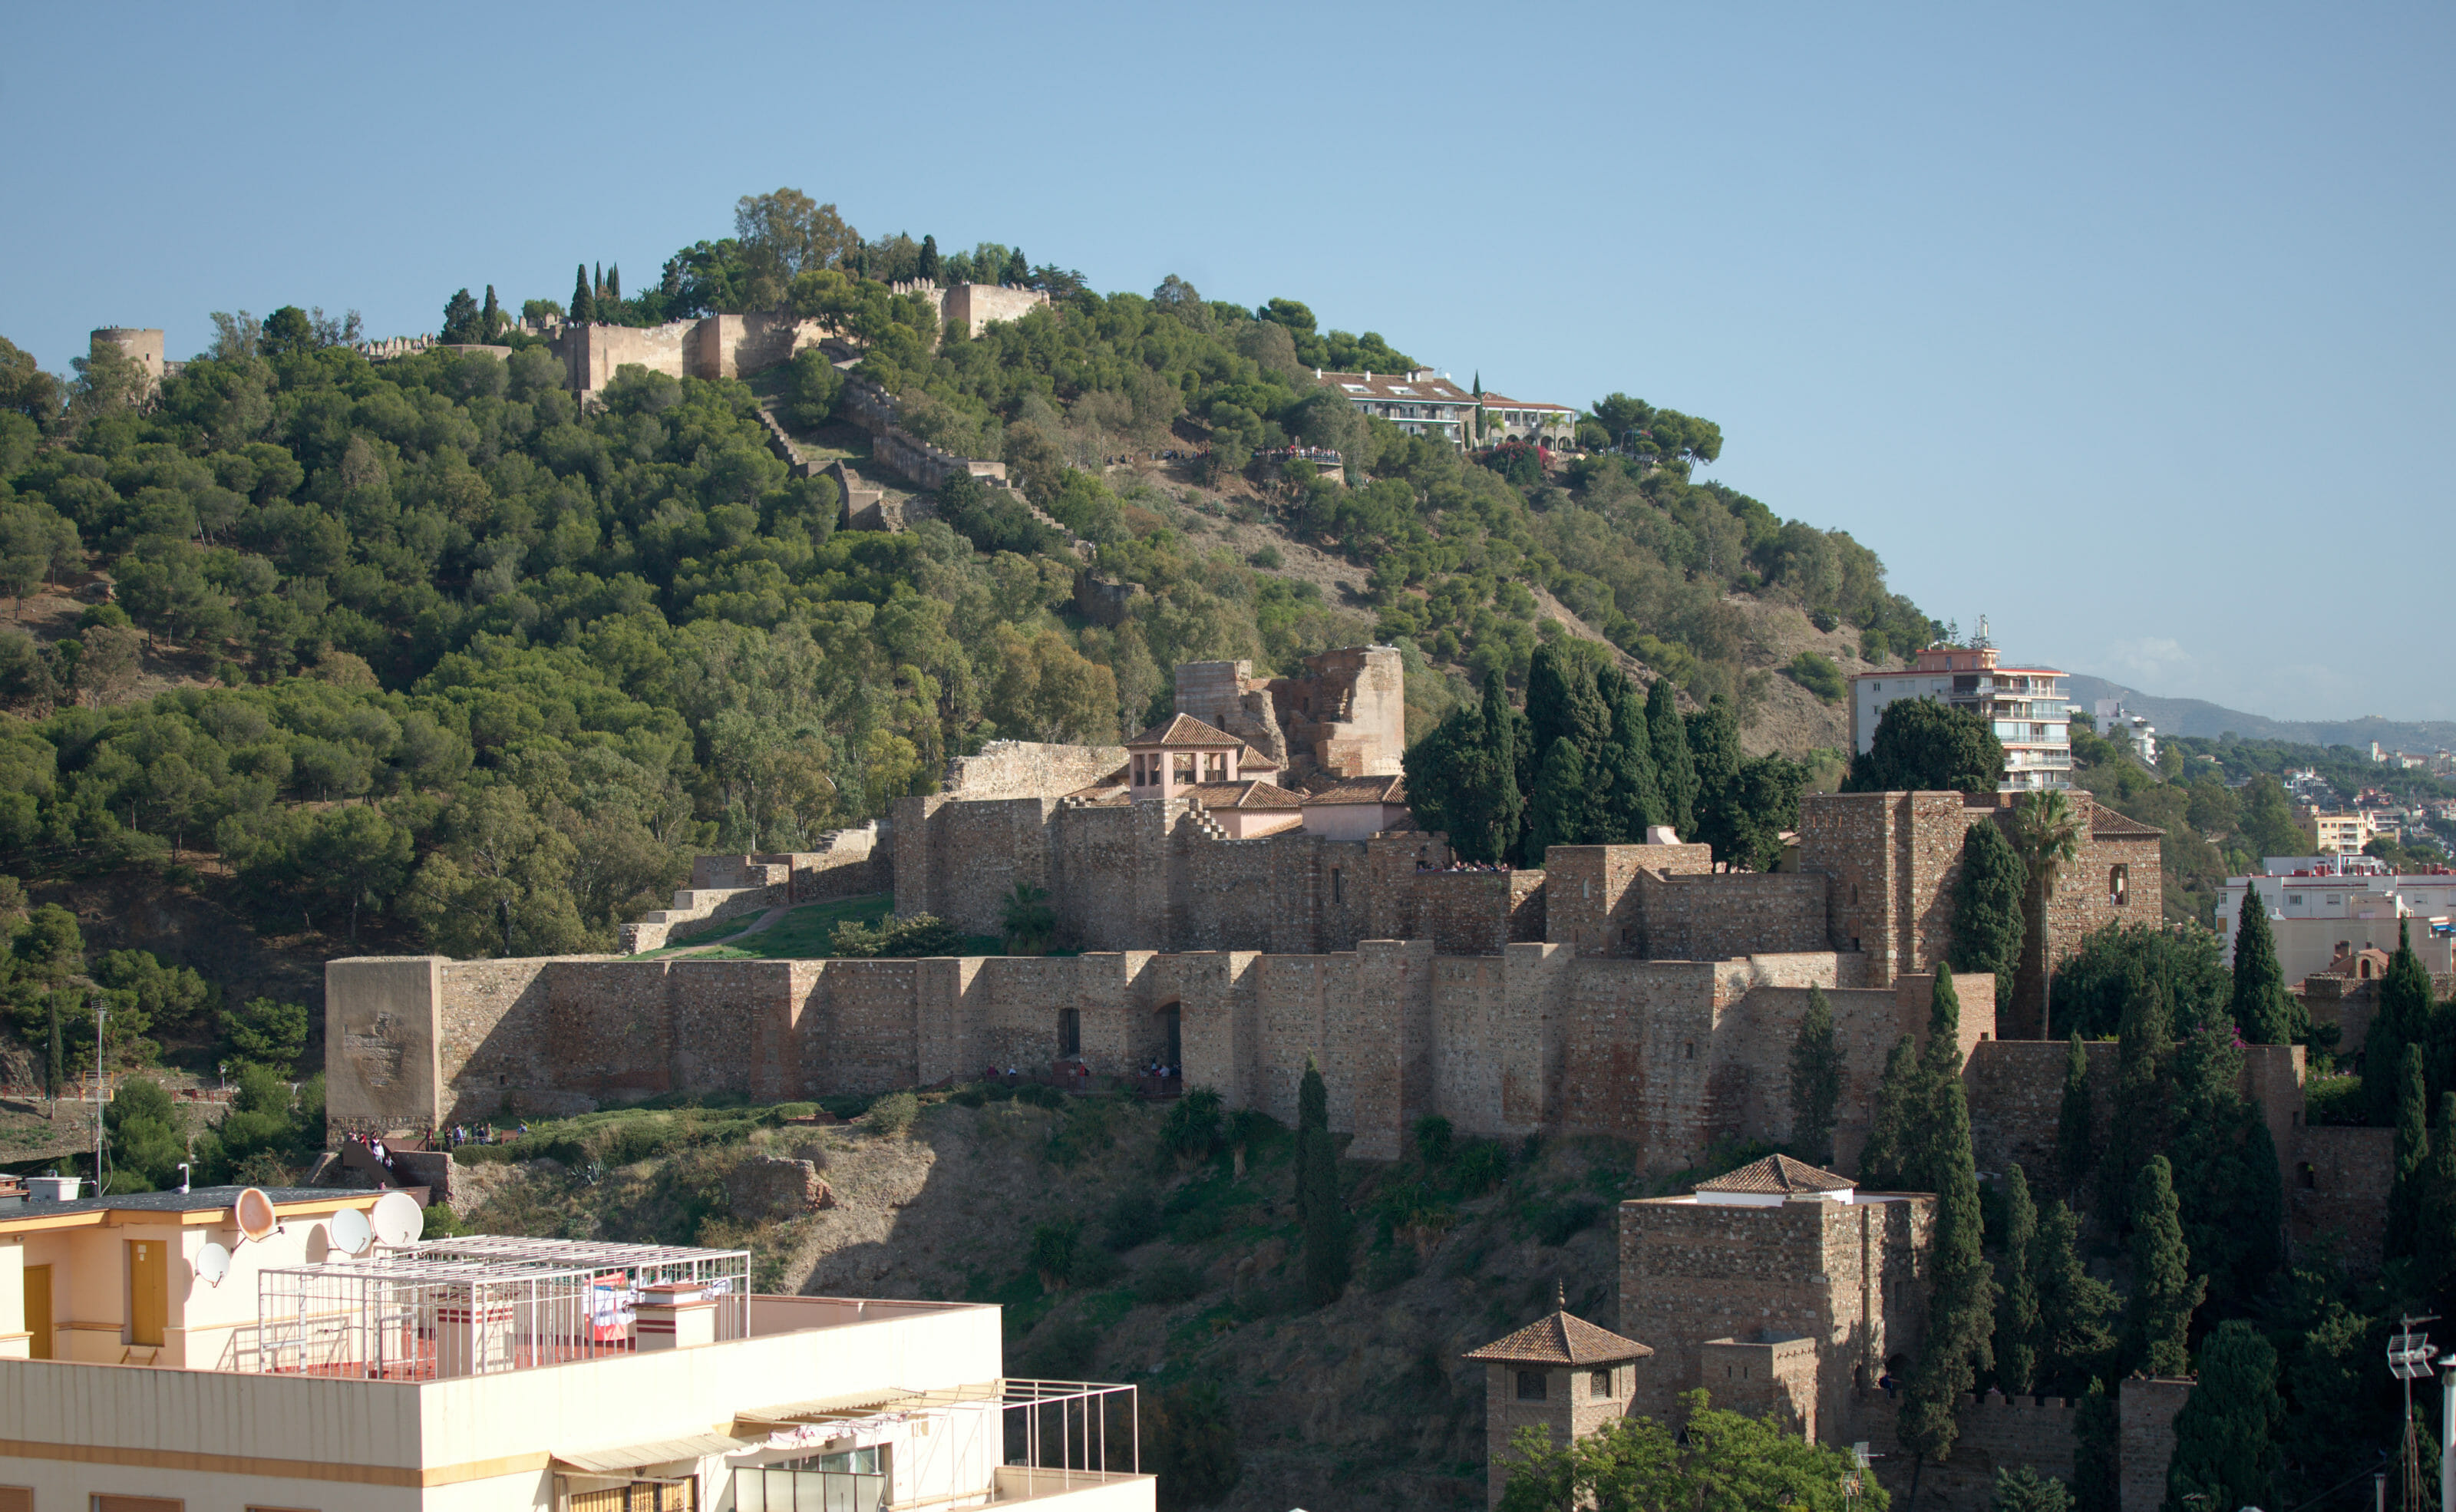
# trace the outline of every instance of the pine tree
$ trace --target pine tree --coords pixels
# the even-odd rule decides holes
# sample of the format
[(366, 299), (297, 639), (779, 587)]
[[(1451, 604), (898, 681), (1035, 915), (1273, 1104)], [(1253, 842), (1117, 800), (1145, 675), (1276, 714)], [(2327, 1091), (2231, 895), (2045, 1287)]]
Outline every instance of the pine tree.
[(2409, 1043), (2404, 1048), (2402, 1088), (2396, 1125), (2393, 1177), (2386, 1217), (2385, 1253), (2389, 1259), (2409, 1257), (2416, 1254), (2415, 1246), (2430, 1152), (2426, 1122), (2427, 1096), (2421, 1046)]
[(2163, 1512), (2197, 1512), (2200, 1509), (2271, 1505), (2278, 1457), (2273, 1439), (2284, 1412), (2277, 1388), (2278, 1360), (2274, 1347), (2252, 1323), (2229, 1318), (2208, 1336), (2200, 1354), (2198, 1383), (2173, 1422), (2174, 1438)]
[(1031, 277), (1030, 265), (1022, 250), (1018, 247), (1011, 252), (1004, 269), (1003, 282), (1011, 285), (1021, 286), (1027, 284)]
[(590, 284), (587, 265), (583, 262), (579, 266), (568, 314), (569, 320), (576, 324), (591, 322), (595, 317), (593, 291)]
[(1987, 1512), (2071, 1512), (2073, 1505), (2072, 1494), (2063, 1482), (2028, 1465), (2016, 1467), (1998, 1467), (1996, 1472), (1995, 1483)]
[(2037, 1239), (2037, 1216), (2021, 1165), (2013, 1162), (2005, 1174), (2004, 1188), (2005, 1232), (2002, 1238), (2003, 1259), (1999, 1275), (2000, 1299), (1996, 1324), (1995, 1352), (1997, 1384), (2007, 1397), (2029, 1396), (2036, 1388), (2041, 1315), (2036, 1280), (2031, 1270)]
[(1335, 1146), (1327, 1127), (1326, 1088), (1317, 1066), (1310, 1057), (1300, 1083), (1299, 1119), (1296, 1135), (1297, 1198), (1301, 1228), (1307, 1295), (1317, 1307), (1337, 1300), (1343, 1290), (1349, 1276), (1349, 1238), (1347, 1217), (1338, 1185)]
[(505, 320), (493, 285), (487, 284), (481, 312), (481, 339), (489, 343), (497, 341), (503, 333)]
[[(1920, 1355), (1905, 1388), (1898, 1431), (1903, 1445), (1926, 1461), (1944, 1461), (1957, 1437), (1956, 1402), (1974, 1389), (1978, 1372), (1992, 1368), (1996, 1289), (1982, 1252), (1983, 1231), (1965, 1090), (1957, 1073), (1961, 1057), (1955, 1033), (1956, 1014), (1948, 973), (1938, 972), (1929, 1049), (1922, 1053), (1922, 1067), (1932, 1078), (1949, 1062), (1954, 1073), (1931, 1080), (1924, 1154), (1936, 1195), (1929, 1321)], [(1950, 1043), (1945, 1052), (1933, 1049), (1940, 1030)]]
[(1645, 701), (1623, 674), (1613, 671), (1601, 684), (1611, 713), (1611, 734), (1605, 760), (1607, 815), (1603, 827), (1607, 843), (1644, 843), (1649, 827), (1667, 823), (1665, 803), (1655, 774)]
[(2292, 1018), (2289, 1000), (2264, 901), (2255, 887), (2247, 891), (2239, 914), (2234, 944), (2231, 1014), (2234, 1023), (2248, 1043), (2283, 1044), (2292, 1036)]
[[(2363, 1059), (2365, 1091), (2373, 1127), (2385, 1127), (2394, 1120), (2404, 1090), (2401, 1078), (2405, 1045), (2430, 1046), (2434, 1038), (2432, 990), (2427, 971), (2410, 948), (2409, 926), (2400, 921), (2400, 943), (2378, 985), (2375, 1012), (2366, 1036)], [(2446, 1068), (2425, 1063), (2426, 1072), (2437, 1072), (2444, 1090), (2448, 1074)]]
[(2025, 932), (2026, 867), (1999, 827), (1988, 819), (1971, 823), (1966, 831), (1957, 881), (1950, 963), (1956, 971), (1992, 972), (1996, 978), (1998, 1010), (2009, 1009)]
[(1684, 841), (1693, 835), (1695, 828), (1694, 807), (1697, 795), (1697, 777), (1687, 743), (1686, 725), (1679, 714), (1669, 679), (1658, 677), (1647, 696), (1647, 714), (1657, 782), (1664, 798), (1667, 824), (1672, 826)]
[(2155, 1377), (2179, 1377), (2188, 1370), (2187, 1335), (2191, 1318), (2206, 1294), (2206, 1279), (2190, 1275), (2190, 1256), (2184, 1242), (2169, 1161), (2156, 1154), (2141, 1169), (2135, 1186), (2132, 1211), (2134, 1288), (2126, 1322), (2126, 1354), (2137, 1367)]
[(446, 345), (472, 344), (481, 339), (481, 309), (465, 287), (457, 291), (444, 307), (442, 324), (438, 340)]
[(1487, 764), (1479, 817), (1484, 830), (1482, 848), (1487, 860), (1504, 861), (1515, 856), (1524, 822), (1524, 805), (1517, 778), (1516, 712), (1510, 705), (1501, 673), (1497, 669), (1486, 674), (1483, 707), (1484, 758)]
[(1859, 1154), (1859, 1184), (1879, 1191), (1901, 1191), (1909, 1189), (1905, 1164), (1921, 1098), (1916, 1042), (1904, 1034), (1889, 1053), (1873, 1103), (1869, 1133)]
[(2069, 1205), (2057, 1200), (2040, 1216), (2029, 1270), (2038, 1297), (2038, 1385), (2045, 1394), (2069, 1398), (2080, 1395), (2085, 1385), (2100, 1377), (2112, 1363), (2118, 1341), (2112, 1328), (2122, 1305), (2111, 1287), (2088, 1275), (2078, 1252), (2079, 1218)]
[(2096, 1169), (2099, 1153), (2097, 1140), (2089, 1076), (2089, 1058), (2077, 1030), (2071, 1036), (2059, 1117), (2057, 1151), (2057, 1168), (2066, 1198), (2077, 1201), (2092, 1172)]
[(1811, 986), (1790, 1055), (1790, 1099), (1792, 1117), (1791, 1144), (1798, 1158), (1824, 1168), (1833, 1160), (1832, 1135), (1843, 1079), (1843, 1065), (1829, 1000), (1819, 988)]
[(2116, 1400), (2100, 1380), (2092, 1379), (2077, 1409), (2075, 1419), (2075, 1512), (2121, 1512), (2120, 1484), (2119, 1424)]
[(1525, 854), (1529, 866), (1542, 866), (1548, 847), (1584, 843), (1582, 830), (1588, 793), (1587, 767), (1575, 743), (1565, 736), (1554, 740), (1545, 759), (1529, 807)]
[(918, 256), (917, 275), (922, 281), (935, 283), (940, 270), (940, 254), (933, 235), (925, 235)]
[(605, 297), (611, 301), (620, 302), (623, 297), (619, 268), (619, 264), (608, 265), (605, 285)]

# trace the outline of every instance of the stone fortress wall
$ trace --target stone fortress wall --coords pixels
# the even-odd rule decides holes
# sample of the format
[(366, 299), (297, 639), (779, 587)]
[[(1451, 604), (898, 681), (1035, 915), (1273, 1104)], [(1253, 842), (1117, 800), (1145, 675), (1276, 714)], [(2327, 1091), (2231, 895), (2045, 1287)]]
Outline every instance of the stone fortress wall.
[(671, 908), (651, 911), (619, 929), (622, 953), (628, 955), (658, 950), (667, 944), (676, 930), (697, 924), (761, 912), (768, 909), (861, 895), (891, 889), (893, 851), (882, 839), (879, 826), (874, 822), (859, 828), (821, 834), (808, 851), (745, 855), (703, 855), (694, 859), (689, 886), (676, 891)]

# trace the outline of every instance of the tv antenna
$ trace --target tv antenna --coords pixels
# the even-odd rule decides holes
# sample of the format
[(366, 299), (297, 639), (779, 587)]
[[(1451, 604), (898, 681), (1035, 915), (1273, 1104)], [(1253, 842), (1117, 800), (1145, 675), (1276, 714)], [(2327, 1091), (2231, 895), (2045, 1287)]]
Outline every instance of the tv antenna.
[(2404, 1385), (2404, 1420), (2402, 1444), (2403, 1484), (2401, 1502), (2404, 1512), (2422, 1512), (2423, 1502), (2419, 1472), (2418, 1432), (2412, 1405), (2412, 1381), (2434, 1375), (2433, 1360), (2440, 1351), (2416, 1325), (2437, 1320), (2437, 1315), (2405, 1316), (2401, 1318), (2400, 1331), (2392, 1337), (2385, 1351), (2391, 1375)]

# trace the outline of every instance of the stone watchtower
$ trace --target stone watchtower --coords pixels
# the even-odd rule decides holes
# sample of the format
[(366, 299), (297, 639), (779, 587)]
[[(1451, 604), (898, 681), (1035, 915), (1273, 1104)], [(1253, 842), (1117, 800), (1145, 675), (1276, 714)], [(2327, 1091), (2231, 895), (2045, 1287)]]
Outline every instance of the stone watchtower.
[(1688, 1195), (1627, 1201), (1620, 1206), (1621, 1326), (1655, 1340), (1662, 1353), (1643, 1379), (1631, 1411), (1671, 1421), (1679, 1394), (1703, 1385), (1718, 1403), (1755, 1413), (1778, 1407), (1812, 1440), (1832, 1443), (1867, 1436), (1859, 1420), (1889, 1365), (1914, 1351), (1925, 1325), (1926, 1264), (1934, 1203), (1933, 1195), (1860, 1193), (1850, 1178), (1777, 1154), (1700, 1184)]
[(1556, 1290), (1556, 1312), (1463, 1358), (1486, 1363), (1488, 1505), (1498, 1506), (1507, 1480), (1504, 1456), (1515, 1432), (1525, 1426), (1544, 1426), (1557, 1445), (1594, 1434), (1611, 1420), (1628, 1415), (1643, 1362), (1654, 1354), (1651, 1349), (1568, 1314)]

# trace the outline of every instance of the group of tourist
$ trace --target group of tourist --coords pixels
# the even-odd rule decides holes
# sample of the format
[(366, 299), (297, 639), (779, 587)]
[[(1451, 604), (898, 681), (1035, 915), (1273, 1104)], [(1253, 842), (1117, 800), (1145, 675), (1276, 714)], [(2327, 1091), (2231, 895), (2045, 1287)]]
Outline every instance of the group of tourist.
[(1508, 863), (1471, 862), (1454, 862), (1446, 866), (1435, 866), (1420, 860), (1417, 865), (1418, 872), (1488, 872), (1506, 873), (1514, 869)]

